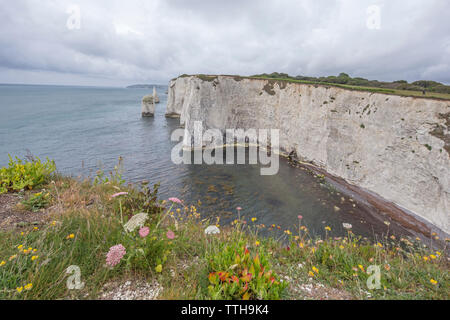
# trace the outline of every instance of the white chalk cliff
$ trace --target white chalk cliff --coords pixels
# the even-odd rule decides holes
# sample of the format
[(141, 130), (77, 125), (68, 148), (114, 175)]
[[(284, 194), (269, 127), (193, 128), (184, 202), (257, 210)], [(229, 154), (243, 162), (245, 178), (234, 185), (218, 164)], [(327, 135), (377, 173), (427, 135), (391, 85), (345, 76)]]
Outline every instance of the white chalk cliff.
[(166, 115), (170, 117), (180, 117), (180, 122), (192, 135), (194, 121), (203, 121), (204, 130), (211, 128), (225, 129), (230, 128), (280, 129), (280, 149), (286, 153), (295, 152), (299, 159), (313, 163), (333, 176), (342, 178), (350, 184), (364, 189), (396, 205), (406, 212), (436, 226), (448, 234), (450, 230), (449, 218), (450, 214), (450, 134), (449, 130), (450, 101), (422, 98), (405, 97), (367, 91), (355, 91), (331, 86), (295, 83), (280, 81), (223, 76), (182, 76), (170, 82)]

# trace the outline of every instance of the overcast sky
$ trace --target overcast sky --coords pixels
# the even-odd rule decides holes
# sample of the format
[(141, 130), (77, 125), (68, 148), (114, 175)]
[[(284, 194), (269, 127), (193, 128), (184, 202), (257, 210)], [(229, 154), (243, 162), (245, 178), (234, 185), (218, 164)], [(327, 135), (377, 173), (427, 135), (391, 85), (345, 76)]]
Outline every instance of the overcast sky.
[(167, 84), (168, 80), (184, 73), (232, 74), (249, 75), (260, 73), (282, 72), (297, 75), (325, 76), (345, 72), (351, 75), (380, 80), (412, 80), (429, 79), (450, 84), (450, 0), (368, 0), (279, 0), (220, 0), (94, 0), (71, 1), (59, 0), (0, 0), (0, 83), (25, 83), (103, 85), (121, 86), (138, 83), (154, 83)]

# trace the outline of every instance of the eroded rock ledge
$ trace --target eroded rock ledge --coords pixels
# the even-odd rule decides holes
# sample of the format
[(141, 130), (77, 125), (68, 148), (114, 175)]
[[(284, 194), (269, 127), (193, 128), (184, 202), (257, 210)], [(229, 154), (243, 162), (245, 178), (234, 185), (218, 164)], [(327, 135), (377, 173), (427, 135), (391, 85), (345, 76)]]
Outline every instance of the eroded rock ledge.
[(230, 76), (182, 76), (170, 82), (166, 115), (180, 117), (180, 123), (192, 135), (194, 121), (203, 121), (204, 130), (211, 128), (223, 129), (232, 128), (267, 128), (280, 129), (280, 149), (287, 154), (294, 153), (299, 159), (312, 163), (332, 175), (341, 178), (351, 185), (359, 187), (398, 207), (409, 218), (416, 218), (420, 221), (430, 223), (445, 233), (450, 234), (449, 214), (450, 184), (450, 136), (449, 127), (450, 101), (399, 96), (377, 93), (350, 90), (322, 85), (292, 83), (280, 81), (242, 78)]

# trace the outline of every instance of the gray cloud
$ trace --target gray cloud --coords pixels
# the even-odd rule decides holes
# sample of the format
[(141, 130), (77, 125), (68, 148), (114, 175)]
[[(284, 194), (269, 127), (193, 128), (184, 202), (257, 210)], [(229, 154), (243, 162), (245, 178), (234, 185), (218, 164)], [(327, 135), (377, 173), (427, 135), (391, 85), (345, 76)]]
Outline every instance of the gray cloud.
[[(177, 0), (131, 1), (47, 0), (38, 2), (31, 0), (17, 0), (1, 7), (0, 18), (0, 82), (81, 84), (98, 85), (122, 85), (145, 82), (162, 83), (182, 73), (251, 74), (276, 71), (285, 73), (319, 76), (346, 72), (352, 75), (381, 80), (408, 80), (429, 79), (450, 83), (450, 4), (447, 0), (411, 1), (353, 0), (231, 1), (196, 0), (187, 1)], [(66, 25), (69, 16), (67, 9), (72, 5), (78, 5), (81, 11), (81, 29), (71, 31)], [(381, 9), (380, 29), (369, 29), (366, 24), (369, 5), (378, 5)]]

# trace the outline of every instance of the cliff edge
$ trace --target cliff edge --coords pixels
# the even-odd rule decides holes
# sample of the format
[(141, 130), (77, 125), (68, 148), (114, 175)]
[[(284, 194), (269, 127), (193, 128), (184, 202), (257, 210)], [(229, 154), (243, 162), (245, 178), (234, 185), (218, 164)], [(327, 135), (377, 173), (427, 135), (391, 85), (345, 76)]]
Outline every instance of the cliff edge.
[(334, 176), (341, 178), (351, 185), (362, 188), (372, 195), (378, 196), (400, 208), (404, 214), (418, 218), (422, 221), (430, 223), (446, 233), (450, 233), (449, 215), (450, 183), (450, 101), (399, 96), (386, 94), (351, 90), (324, 85), (304, 84), (272, 80), (244, 78), (231, 76), (182, 76), (170, 82), (166, 116), (180, 117), (180, 124), (192, 134), (194, 121), (203, 121), (203, 129), (252, 128), (280, 129), (280, 150), (287, 154), (296, 154), (299, 159), (310, 162)]

